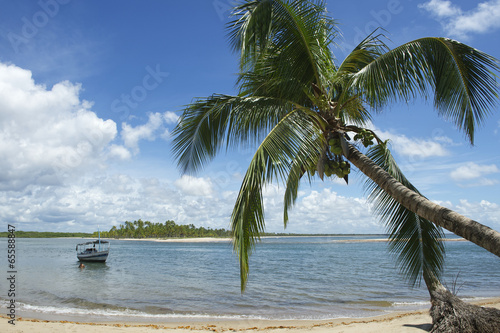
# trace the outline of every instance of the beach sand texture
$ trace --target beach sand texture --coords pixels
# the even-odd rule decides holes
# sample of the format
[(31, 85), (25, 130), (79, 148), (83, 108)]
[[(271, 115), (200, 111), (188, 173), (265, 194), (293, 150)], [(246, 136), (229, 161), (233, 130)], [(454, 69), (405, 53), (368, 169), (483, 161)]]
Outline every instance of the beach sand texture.
[[(428, 331), (431, 327), (431, 319), (427, 310), (402, 313), (394, 313), (378, 317), (354, 319), (355, 318), (318, 321), (300, 320), (287, 321), (265, 320), (256, 320), (246, 321), (242, 320), (232, 321), (217, 321), (193, 324), (185, 323), (146, 324), (140, 323), (81, 323), (66, 321), (55, 321), (33, 320), (21, 318), (14, 325), (8, 324), (8, 318), (3, 315), (0, 321), (0, 332), (25, 333), (33, 332), (46, 333), (65, 333), (69, 332), (78, 333), (125, 332), (129, 333), (150, 332), (194, 333), (200, 332), (280, 332), (347, 333), (355, 333), (382, 332), (386, 333), (423, 332)], [(484, 306), (500, 308), (500, 298), (476, 303)]]

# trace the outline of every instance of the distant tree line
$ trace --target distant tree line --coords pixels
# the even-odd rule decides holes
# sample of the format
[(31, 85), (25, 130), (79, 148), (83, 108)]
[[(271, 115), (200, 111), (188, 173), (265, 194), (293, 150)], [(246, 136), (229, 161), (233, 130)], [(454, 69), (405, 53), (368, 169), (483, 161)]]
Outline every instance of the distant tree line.
[[(26, 231), (22, 231), (18, 230), (20, 231), (15, 231), (16, 238), (50, 238), (73, 237), (80, 237), (78, 238), (87, 237), (92, 237), (92, 233), (85, 233), (77, 232), (73, 233), (69, 232), (46, 232)], [(7, 237), (9, 233), (5, 232), (0, 232), (0, 237)]]
[[(126, 221), (118, 227), (114, 226), (108, 231), (101, 231), (101, 237), (106, 238), (185, 238), (208, 237), (227, 238), (232, 236), (231, 231), (223, 229), (216, 229), (200, 227), (196, 227), (192, 224), (186, 225), (177, 225), (174, 221), (169, 220), (164, 223), (153, 223), (149, 221), (143, 221), (140, 219), (133, 222)], [(98, 237), (98, 232), (91, 233), (75, 232), (48, 232), (26, 231), (16, 231), (15, 234), (17, 238), (55, 238), (72, 237), (85, 238)], [(279, 233), (262, 233), (261, 236), (355, 236), (355, 234), (301, 234)], [(0, 232), (0, 238), (9, 236), (7, 232)], [(383, 237), (388, 235), (379, 235)]]
[[(231, 237), (231, 231), (223, 229), (216, 229), (200, 227), (196, 227), (192, 224), (186, 225), (177, 225), (173, 220), (168, 220), (163, 223), (155, 223), (148, 221), (142, 221), (140, 218), (139, 220), (132, 222), (127, 221), (117, 227), (113, 226), (109, 231), (101, 231), (101, 237), (108, 238), (184, 238), (207, 237)], [(97, 238), (98, 232), (94, 232), (93, 236)]]
[[(206, 228), (202, 227), (197, 227), (192, 224), (184, 225), (177, 225), (173, 220), (168, 220), (163, 223), (155, 223), (148, 221), (139, 220), (132, 222), (127, 221), (118, 226), (114, 226), (108, 231), (101, 231), (101, 237), (106, 238), (185, 238), (208, 237), (227, 238), (232, 237), (231, 230)], [(302, 234), (280, 233), (271, 233), (267, 232), (260, 235), (263, 236), (356, 236), (356, 234)], [(98, 232), (94, 232), (92, 237), (98, 237)], [(379, 236), (388, 237), (384, 233)]]

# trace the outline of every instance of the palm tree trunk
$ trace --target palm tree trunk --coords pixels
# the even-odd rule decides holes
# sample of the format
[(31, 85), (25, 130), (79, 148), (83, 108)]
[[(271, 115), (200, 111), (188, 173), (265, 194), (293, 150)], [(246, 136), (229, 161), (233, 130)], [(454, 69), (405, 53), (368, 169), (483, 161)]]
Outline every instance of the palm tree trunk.
[(450, 231), (455, 234), (480, 246), (492, 253), (500, 257), (500, 233), (480, 223), (432, 202), (426, 198), (409, 189), (395, 179), (352, 145), (349, 144), (346, 156), (348, 160), (385, 191), (406, 208), (420, 216)]
[[(346, 158), (401, 204), (418, 215), (484, 248), (500, 257), (500, 233), (492, 229), (442, 206), (436, 204), (404, 186), (353, 146), (349, 144)], [(487, 333), (500, 332), (500, 309), (483, 307), (467, 303), (463, 301), (444, 287), (434, 275), (424, 272), (424, 279), (431, 298), (431, 306), (430, 313), (432, 320), (432, 326), (431, 333), (452, 333), (456, 332), (469, 333)]]
[(483, 307), (465, 302), (445, 288), (435, 276), (430, 276), (424, 273), (424, 279), (431, 297), (431, 306), (430, 313), (432, 320), (432, 326), (431, 333), (452, 333), (456, 332), (469, 333), (494, 333), (500, 331), (500, 310), (493, 308)]

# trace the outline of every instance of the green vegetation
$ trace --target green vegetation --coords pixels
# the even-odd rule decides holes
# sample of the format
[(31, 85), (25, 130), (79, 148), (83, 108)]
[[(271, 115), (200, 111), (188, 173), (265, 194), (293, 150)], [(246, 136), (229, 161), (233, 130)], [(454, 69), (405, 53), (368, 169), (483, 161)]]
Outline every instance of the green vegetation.
[[(143, 221), (140, 219), (133, 222), (126, 221), (118, 227), (114, 226), (108, 231), (101, 231), (101, 237), (106, 238), (139, 238), (192, 238), (205, 237), (228, 238), (232, 237), (231, 231), (223, 229), (214, 229), (201, 227), (197, 227), (192, 224), (186, 225), (177, 225), (173, 220), (168, 220), (164, 223), (153, 223), (149, 221)], [(262, 233), (261, 236), (356, 236), (353, 234), (302, 234), (280, 233)], [(94, 232), (92, 237), (98, 237), (98, 232)], [(379, 235), (383, 237), (387, 237), (387, 235)]]
[[(84, 237), (92, 237), (92, 233), (88, 233), (74, 232), (75, 233), (67, 232), (47, 232), (25, 231), (16, 231), (15, 234), (16, 238), (50, 238), (73, 237), (77, 237), (81, 238)], [(8, 232), (0, 232), (0, 237), (8, 237)]]
[[(118, 227), (114, 226), (108, 231), (101, 232), (101, 237), (108, 238), (183, 238), (206, 237), (231, 237), (231, 232), (224, 229), (215, 229), (200, 227), (196, 227), (192, 224), (186, 225), (177, 225), (173, 220), (168, 220), (164, 223), (153, 223), (149, 221), (142, 221), (140, 218), (139, 220), (132, 222), (127, 221)], [(94, 232), (94, 237), (98, 236), (98, 232)]]

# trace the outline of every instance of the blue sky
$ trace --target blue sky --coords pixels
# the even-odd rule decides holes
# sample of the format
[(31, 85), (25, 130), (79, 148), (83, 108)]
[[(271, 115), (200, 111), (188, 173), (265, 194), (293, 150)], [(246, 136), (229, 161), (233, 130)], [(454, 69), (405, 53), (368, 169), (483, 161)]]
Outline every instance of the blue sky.
[[(221, 154), (198, 175), (184, 176), (179, 173), (171, 154), (171, 132), (183, 107), (197, 97), (208, 96), (213, 93), (234, 94), (238, 57), (228, 46), (225, 28), (233, 1), (222, 0), (174, 1), (89, 1), (67, 0), (13, 1), (1, 0), (0, 20), (0, 219), (22, 230), (53, 231), (83, 231), (108, 230), (114, 225), (140, 218), (154, 222), (173, 220), (178, 223), (217, 228), (228, 228), (231, 211), (244, 173), (253, 153), (251, 148), (244, 147)], [(500, 231), (500, 155), (500, 107), (496, 107), (478, 131), (475, 146), (471, 146), (453, 124), (435, 115), (431, 102), (416, 100), (407, 104), (395, 104), (374, 118), (372, 126), (383, 138), (391, 139), (393, 151), (400, 165), (414, 184), (429, 198)], [(391, 48), (422, 36), (442, 36), (454, 38), (500, 59), (500, 1), (413, 0), (363, 1), (328, 1), (328, 12), (336, 19), (343, 34), (334, 53), (339, 62), (357, 42), (377, 27), (385, 28)], [(311, 185), (303, 183), (286, 232), (306, 233), (378, 233), (384, 231), (366, 203), (362, 177), (354, 171), (349, 187), (337, 180), (316, 181)], [(282, 185), (272, 183), (264, 190), (267, 231), (282, 232)]]

